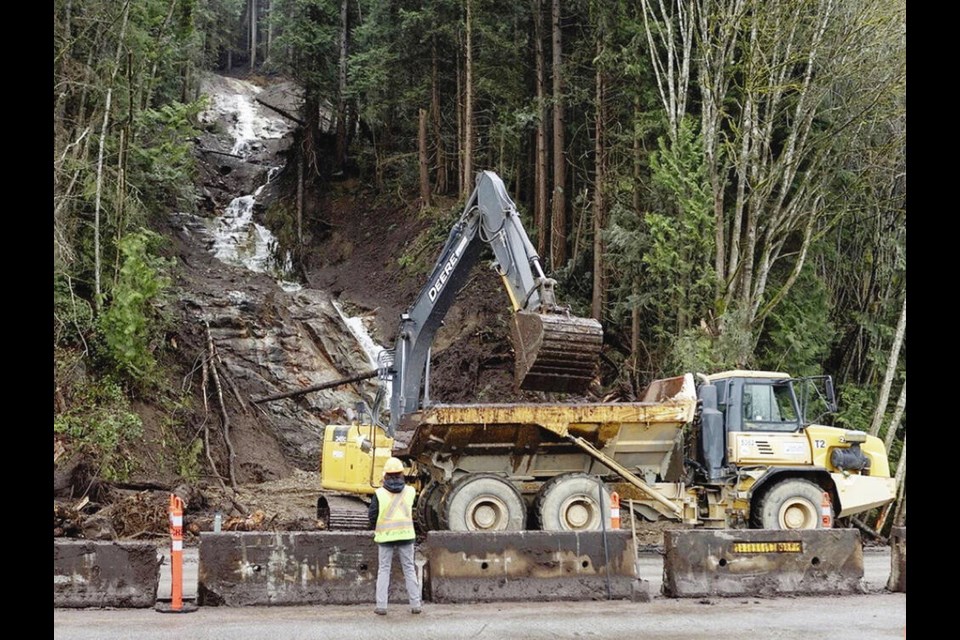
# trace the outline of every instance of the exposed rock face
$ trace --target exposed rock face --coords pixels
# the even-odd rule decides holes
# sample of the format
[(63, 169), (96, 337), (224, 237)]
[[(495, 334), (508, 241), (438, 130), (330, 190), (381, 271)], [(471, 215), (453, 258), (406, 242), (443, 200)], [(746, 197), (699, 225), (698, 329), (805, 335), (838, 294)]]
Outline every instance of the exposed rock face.
[[(220, 226), (201, 216), (174, 214), (170, 220), (180, 263), (177, 272), (178, 310), (189, 334), (190, 347), (207, 354), (206, 326), (222, 365), (224, 400), (231, 403), (231, 435), (236, 449), (251, 448), (255, 451), (236, 451), (237, 458), (257, 460), (256, 449), (264, 446), (263, 458), (269, 458), (270, 439), (275, 441), (286, 461), (307, 469), (317, 468), (324, 424), (348, 420), (362, 393), (371, 401), (376, 392), (376, 383), (367, 382), (253, 406), (249, 398), (295, 390), (371, 370), (370, 360), (325, 291), (281, 285), (274, 278), (215, 258), (209, 249), (231, 242), (262, 242), (268, 250), (272, 239), (262, 226), (252, 230), (253, 241), (240, 238), (243, 230), (232, 230), (233, 237), (218, 236)], [(222, 77), (205, 82), (204, 87), (212, 93), (213, 111), (205, 115), (206, 121), (220, 123), (204, 134), (203, 146), (238, 155), (243, 159), (217, 155), (215, 163), (221, 170), (206, 172), (206, 193), (216, 213), (222, 216), (231, 200), (246, 194), (256, 194), (258, 200), (268, 200), (269, 194), (257, 189), (267, 181), (269, 168), (282, 167), (283, 161), (275, 153), (289, 144), (290, 128), (283, 118), (249, 99), (259, 91), (247, 82)], [(262, 470), (250, 465), (238, 480), (259, 480), (284, 473), (274, 465), (266, 465)], [(257, 201), (250, 224), (257, 224), (266, 203)], [(259, 424), (260, 437), (245, 436), (245, 430), (256, 431)], [(241, 111), (231, 116), (231, 105)], [(223, 167), (231, 167), (225, 180)]]
[[(208, 322), (214, 342), (229, 375), (238, 385), (259, 397), (306, 387), (369, 371), (368, 358), (347, 328), (325, 292), (307, 289), (289, 293), (276, 288), (249, 286), (226, 290), (219, 297), (193, 293), (185, 298), (185, 304), (193, 309), (197, 322)], [(309, 393), (303, 397), (270, 402), (262, 405), (277, 435), (298, 458), (318, 460), (324, 422), (340, 422), (349, 417), (349, 411), (361, 398), (350, 386)], [(376, 392), (373, 384), (367, 384), (368, 395)]]

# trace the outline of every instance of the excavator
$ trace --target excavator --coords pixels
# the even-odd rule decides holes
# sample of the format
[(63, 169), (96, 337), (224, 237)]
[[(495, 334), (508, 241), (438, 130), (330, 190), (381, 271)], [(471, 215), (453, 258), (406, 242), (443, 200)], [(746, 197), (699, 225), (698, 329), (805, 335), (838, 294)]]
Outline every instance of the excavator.
[(381, 378), (391, 382), (389, 435), (393, 435), (402, 417), (419, 409), (429, 398), (429, 354), (436, 332), (479, 257), (484, 244), (489, 245), (495, 257), (494, 266), (503, 283), (513, 311), (512, 339), (516, 355), (516, 383), (520, 389), (559, 392), (583, 392), (594, 377), (603, 337), (601, 325), (596, 320), (572, 316), (569, 307), (558, 304), (554, 293), (556, 282), (544, 274), (539, 257), (522, 225), (516, 207), (499, 176), (491, 171), (483, 171), (477, 177), (476, 186), (459, 219), (454, 225), (429, 278), (408, 311), (401, 315), (395, 348), (381, 353), (378, 364)]
[[(569, 307), (558, 303), (555, 293), (556, 280), (545, 276), (540, 258), (522, 224), (519, 214), (500, 177), (492, 171), (480, 171), (476, 178), (476, 184), (459, 218), (452, 228), (429, 277), (411, 306), (401, 315), (394, 347), (378, 354), (377, 375), (381, 381), (380, 392), (370, 408), (370, 428), (382, 426), (388, 439), (394, 437), (402, 420), (429, 404), (429, 359), (435, 335), (486, 244), (490, 247), (495, 259), (493, 266), (505, 289), (512, 311), (511, 338), (515, 354), (515, 382), (519, 389), (563, 393), (583, 393), (595, 376), (603, 339), (602, 327), (598, 321), (573, 315)], [(318, 505), (318, 519), (349, 527), (351, 516), (339, 520), (328, 499), (322, 497)], [(362, 493), (373, 493), (380, 480), (372, 465)], [(381, 406), (385, 394), (389, 394), (389, 423), (380, 425)], [(337, 488), (338, 483), (325, 473), (323, 483), (326, 488)], [(326, 428), (331, 434), (342, 434), (344, 428), (332, 425)], [(340, 458), (329, 465), (339, 467)]]

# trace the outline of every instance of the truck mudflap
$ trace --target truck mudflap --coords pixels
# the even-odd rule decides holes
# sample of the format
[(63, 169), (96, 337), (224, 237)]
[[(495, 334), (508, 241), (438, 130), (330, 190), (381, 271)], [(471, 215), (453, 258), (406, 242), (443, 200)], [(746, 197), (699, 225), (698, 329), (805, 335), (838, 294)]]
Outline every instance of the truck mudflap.
[(516, 383), (521, 389), (554, 392), (579, 393), (585, 391), (595, 376), (603, 338), (602, 326), (596, 320), (573, 316), (568, 313), (538, 313), (521, 310), (515, 313), (512, 333), (516, 359)]

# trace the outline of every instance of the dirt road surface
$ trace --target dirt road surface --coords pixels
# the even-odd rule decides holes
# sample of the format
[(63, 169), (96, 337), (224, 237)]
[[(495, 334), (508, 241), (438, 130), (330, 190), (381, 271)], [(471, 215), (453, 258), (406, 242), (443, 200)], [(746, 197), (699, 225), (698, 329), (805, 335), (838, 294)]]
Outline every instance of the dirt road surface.
[[(356, 640), (367, 638), (431, 640), (445, 638), (498, 640), (502, 639), (611, 638), (655, 637), (659, 640), (741, 640), (745, 638), (790, 640), (905, 639), (906, 594), (886, 592), (884, 588), (890, 567), (888, 549), (865, 550), (864, 595), (821, 597), (670, 599), (659, 596), (663, 562), (658, 554), (643, 554), (640, 564), (641, 577), (650, 581), (651, 602), (641, 603), (619, 601), (544, 603), (500, 603), (469, 605), (425, 605), (423, 615), (414, 616), (404, 607), (392, 605), (387, 617), (374, 616), (371, 605), (237, 608), (203, 607), (192, 613), (170, 614), (148, 610), (54, 610), (54, 637), (64, 640), (182, 640), (246, 640), (319, 639)], [(187, 584), (195, 574), (195, 559), (185, 562), (185, 596), (195, 594), (195, 584)]]

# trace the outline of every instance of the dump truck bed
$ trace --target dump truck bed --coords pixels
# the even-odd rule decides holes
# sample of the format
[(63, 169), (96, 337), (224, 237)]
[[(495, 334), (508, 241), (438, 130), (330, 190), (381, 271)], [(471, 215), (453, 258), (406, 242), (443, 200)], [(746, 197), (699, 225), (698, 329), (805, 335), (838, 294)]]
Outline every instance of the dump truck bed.
[(411, 415), (400, 427), (396, 435), (395, 454), (412, 458), (431, 469), (432, 475), (449, 477), (454, 471), (502, 473), (516, 479), (542, 479), (573, 471), (609, 473), (573, 441), (579, 437), (633, 472), (667, 478), (681, 429), (694, 418), (697, 403), (692, 375), (655, 381), (642, 396), (645, 401), (626, 403), (540, 403), (436, 405)]

